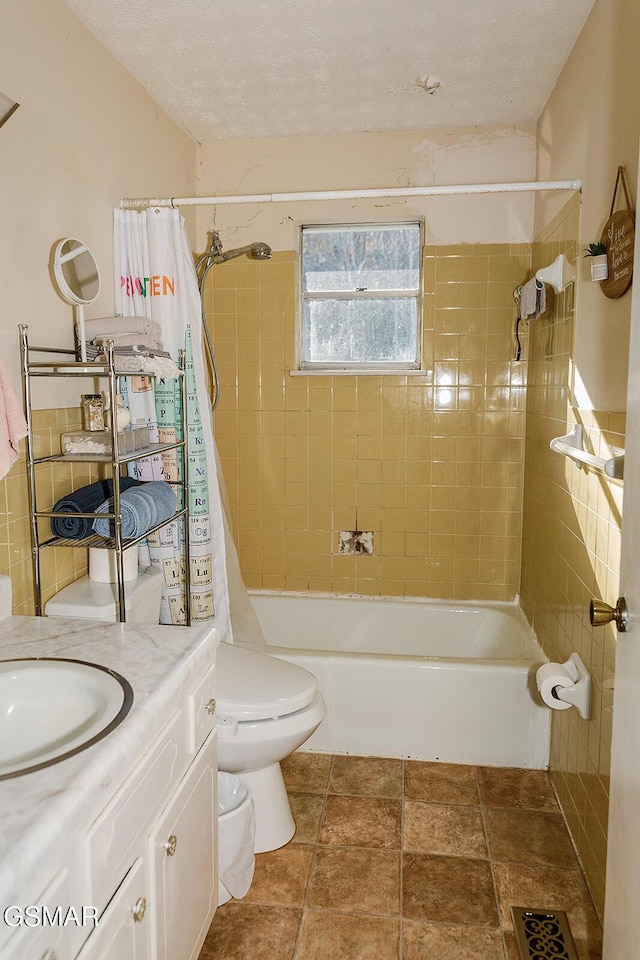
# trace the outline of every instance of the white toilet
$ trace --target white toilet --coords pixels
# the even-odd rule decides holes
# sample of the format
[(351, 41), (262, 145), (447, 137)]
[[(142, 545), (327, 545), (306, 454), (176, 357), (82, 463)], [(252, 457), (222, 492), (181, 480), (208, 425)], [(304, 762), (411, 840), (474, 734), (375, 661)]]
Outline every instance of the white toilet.
[[(273, 850), (287, 843), (294, 834), (295, 827), (279, 763), (308, 739), (324, 718), (326, 709), (314, 676), (303, 668), (263, 653), (222, 642), (218, 648), (216, 692), (218, 723), (219, 770), (238, 775), (252, 790), (256, 820), (255, 853)], [(64, 588), (45, 605), (45, 615), (114, 621), (117, 591), (115, 584), (92, 581), (87, 575)], [(125, 582), (127, 621), (135, 623), (158, 623), (163, 575), (154, 568), (140, 569), (137, 580)]]
[(218, 649), (217, 693), (216, 697), (218, 725), (218, 764), (220, 770), (238, 775), (252, 790), (256, 819), (255, 853), (273, 850), (286, 844), (294, 834), (295, 827), (279, 763), (307, 740), (325, 717), (326, 709), (315, 677), (303, 668), (267, 654), (243, 648), (235, 644), (222, 643)]

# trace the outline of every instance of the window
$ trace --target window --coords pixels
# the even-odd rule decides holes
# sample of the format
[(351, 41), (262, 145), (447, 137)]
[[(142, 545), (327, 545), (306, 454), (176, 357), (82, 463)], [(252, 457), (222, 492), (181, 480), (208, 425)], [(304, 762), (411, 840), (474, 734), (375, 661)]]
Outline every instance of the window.
[(420, 222), (302, 227), (301, 279), (302, 283), (300, 365), (302, 369), (342, 370), (375, 369), (403, 370), (420, 367), (422, 232)]

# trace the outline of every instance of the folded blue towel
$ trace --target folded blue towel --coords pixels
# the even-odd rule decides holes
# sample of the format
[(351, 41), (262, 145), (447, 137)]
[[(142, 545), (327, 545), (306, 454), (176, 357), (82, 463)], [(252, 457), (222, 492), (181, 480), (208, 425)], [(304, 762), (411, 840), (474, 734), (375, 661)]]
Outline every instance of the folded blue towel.
[[(99, 506), (113, 494), (113, 481), (109, 479), (104, 479), (79, 488), (57, 501), (53, 508), (53, 512), (74, 513), (94, 513)], [(93, 518), (71, 517), (57, 517), (51, 519), (51, 529), (54, 536), (59, 538), (76, 539), (81, 539), (92, 535)], [(120, 491), (123, 492), (132, 487), (140, 485), (141, 481), (129, 477), (120, 477)]]
[[(121, 526), (123, 538), (128, 539), (140, 537), (151, 528), (169, 519), (177, 511), (177, 495), (171, 486), (163, 481), (151, 481), (125, 491), (120, 498)], [(113, 537), (115, 533), (113, 520), (97, 518), (93, 522), (93, 529), (96, 534), (106, 538)], [(95, 509), (96, 514), (113, 512), (113, 498), (110, 498)]]

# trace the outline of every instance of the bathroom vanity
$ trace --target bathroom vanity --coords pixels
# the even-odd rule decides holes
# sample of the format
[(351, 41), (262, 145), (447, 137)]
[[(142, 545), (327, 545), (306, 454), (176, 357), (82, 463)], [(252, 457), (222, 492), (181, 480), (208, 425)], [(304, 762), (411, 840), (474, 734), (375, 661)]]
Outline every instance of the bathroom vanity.
[(212, 625), (178, 627), (8, 616), (0, 620), (0, 659), (63, 658), (99, 664), (125, 677), (133, 690), (133, 702), (127, 716), (104, 738), (64, 760), (33, 772), (0, 780), (0, 955), (3, 960), (196, 960), (217, 905), (216, 823), (217, 749), (215, 726), (215, 664), (218, 635)]

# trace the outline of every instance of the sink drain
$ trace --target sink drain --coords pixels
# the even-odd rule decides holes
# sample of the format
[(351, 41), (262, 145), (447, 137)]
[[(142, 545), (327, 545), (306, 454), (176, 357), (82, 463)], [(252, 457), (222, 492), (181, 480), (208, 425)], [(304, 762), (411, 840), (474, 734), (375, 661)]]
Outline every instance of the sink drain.
[(566, 913), (559, 911), (549, 912), (542, 910), (519, 907), (511, 907), (515, 936), (521, 960), (579, 960), (574, 941), (570, 929)]

